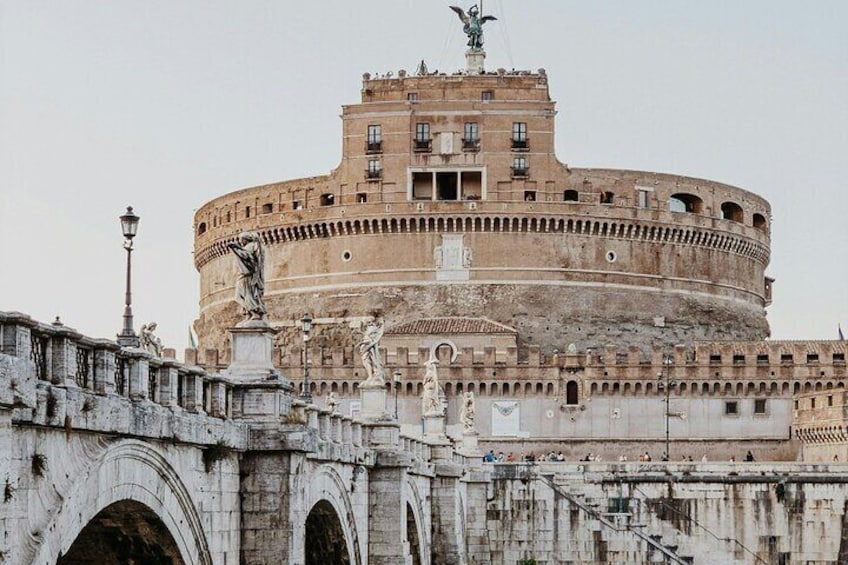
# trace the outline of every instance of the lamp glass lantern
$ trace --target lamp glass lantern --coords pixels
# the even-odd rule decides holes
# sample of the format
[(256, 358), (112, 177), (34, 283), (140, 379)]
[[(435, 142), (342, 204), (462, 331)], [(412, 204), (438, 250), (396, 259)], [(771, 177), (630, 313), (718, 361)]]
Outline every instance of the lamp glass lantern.
[(130, 205), (127, 209), (126, 213), (120, 216), (120, 220), (123, 234), (126, 239), (131, 240), (136, 236), (140, 217), (133, 213), (133, 209)]
[(301, 319), (302, 329), (305, 337), (310, 335), (312, 328), (312, 324), (313, 320), (309, 312)]

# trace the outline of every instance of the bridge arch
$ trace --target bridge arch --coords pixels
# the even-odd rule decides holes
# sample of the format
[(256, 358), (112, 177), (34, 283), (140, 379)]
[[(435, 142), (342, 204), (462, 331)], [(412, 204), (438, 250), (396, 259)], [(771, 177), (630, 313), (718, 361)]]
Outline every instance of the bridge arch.
[(423, 501), (416, 483), (408, 476), (404, 485), (404, 493), (406, 520), (406, 539), (409, 545), (413, 565), (430, 565), (430, 540), (428, 534), (430, 525), (424, 522)]
[[(306, 492), (305, 509), (308, 509), (303, 517), (303, 527), (300, 531), (304, 534), (304, 557), (306, 565), (317, 565), (325, 563), (335, 565), (357, 565), (361, 563), (360, 542), (357, 531), (356, 517), (349, 493), (350, 489), (336, 469), (330, 465), (322, 465), (314, 473), (310, 473), (310, 477)], [(338, 532), (342, 534), (344, 549), (333, 544), (332, 533), (337, 538)], [(339, 557), (334, 560), (313, 560), (323, 555)], [(311, 544), (309, 537), (310, 533), (319, 539), (317, 544)], [(354, 476), (348, 483), (355, 482), (355, 469)]]
[(125, 440), (108, 448), (84, 470), (42, 531), (42, 540), (33, 563), (40, 564), (56, 564), (62, 555), (68, 555), (74, 543), (89, 525), (94, 525), (118, 511), (130, 508), (139, 512), (140, 519), (154, 524), (161, 529), (167, 545), (172, 542), (171, 550), (178, 552), (181, 562), (187, 565), (211, 565), (212, 561), (205, 532), (192, 496), (171, 464), (153, 445), (135, 440)]

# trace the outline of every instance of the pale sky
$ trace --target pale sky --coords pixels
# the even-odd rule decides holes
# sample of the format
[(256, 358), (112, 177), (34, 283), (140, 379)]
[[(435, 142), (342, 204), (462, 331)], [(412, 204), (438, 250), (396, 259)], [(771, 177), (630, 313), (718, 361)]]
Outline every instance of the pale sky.
[[(341, 155), (340, 105), (359, 101), (362, 72), (413, 71), (423, 58), (431, 69), (451, 72), (462, 67), (465, 38), (455, 15), (443, 0), (215, 1), (0, 0), (0, 310), (19, 310), (47, 323), (56, 316), (89, 336), (113, 338), (121, 328), (125, 259), (118, 217), (129, 204), (142, 216), (133, 259), (135, 327), (155, 319), (164, 343), (181, 351), (187, 344), (187, 328), (197, 315), (198, 278), (192, 262), (192, 212), (213, 197), (244, 187), (330, 172)], [(776, 278), (774, 303), (767, 311), (774, 339), (834, 339), (838, 322), (848, 331), (848, 27), (848, 2), (841, 0), (796, 1), (762, 0), (568, 0), (488, 0), (483, 8), (500, 19), (486, 26), (487, 68), (546, 69), (557, 108), (557, 152), (560, 160), (574, 166), (629, 168), (702, 177), (742, 187), (769, 199), (773, 213), (772, 261), (767, 273)]]

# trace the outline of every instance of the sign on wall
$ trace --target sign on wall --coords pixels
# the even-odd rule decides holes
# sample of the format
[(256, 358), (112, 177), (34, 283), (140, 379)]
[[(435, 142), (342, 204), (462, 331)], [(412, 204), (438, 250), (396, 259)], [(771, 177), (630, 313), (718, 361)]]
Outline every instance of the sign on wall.
[(491, 427), (493, 436), (520, 436), (520, 407), (518, 401), (497, 401), (492, 403), (492, 410)]

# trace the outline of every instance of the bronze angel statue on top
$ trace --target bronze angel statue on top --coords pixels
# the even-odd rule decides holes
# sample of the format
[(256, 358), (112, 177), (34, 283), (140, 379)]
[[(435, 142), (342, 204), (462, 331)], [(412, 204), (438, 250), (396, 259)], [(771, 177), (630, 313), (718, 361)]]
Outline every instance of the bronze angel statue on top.
[(497, 20), (497, 18), (491, 15), (479, 16), (479, 10), (476, 4), (469, 9), (467, 15), (462, 8), (455, 6), (450, 6), (451, 9), (456, 12), (464, 25), (463, 30), (469, 38), (467, 45), (473, 50), (481, 50), (483, 45), (483, 24), (489, 21)]

